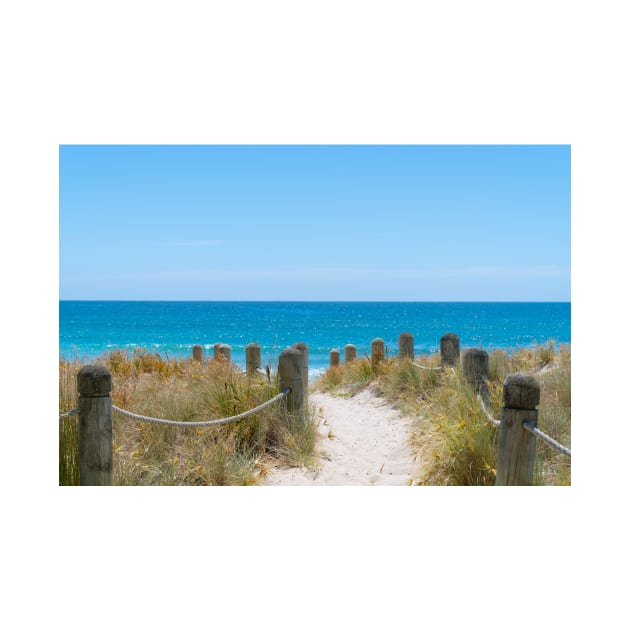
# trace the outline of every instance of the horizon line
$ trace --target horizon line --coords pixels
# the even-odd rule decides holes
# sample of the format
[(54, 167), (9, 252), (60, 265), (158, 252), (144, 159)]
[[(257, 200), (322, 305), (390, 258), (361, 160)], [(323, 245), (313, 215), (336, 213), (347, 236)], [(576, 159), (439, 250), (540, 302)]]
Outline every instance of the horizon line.
[(464, 300), (460, 299), (446, 300), (373, 300), (351, 299), (345, 300), (333, 299), (299, 300), (279, 299), (274, 300), (254, 299), (185, 299), (181, 298), (143, 299), (101, 298), (59, 298), (58, 302), (196, 302), (205, 303), (228, 302), (273, 303), (474, 303), (563, 303), (570, 304), (572, 300), (545, 300), (541, 299), (527, 300)]

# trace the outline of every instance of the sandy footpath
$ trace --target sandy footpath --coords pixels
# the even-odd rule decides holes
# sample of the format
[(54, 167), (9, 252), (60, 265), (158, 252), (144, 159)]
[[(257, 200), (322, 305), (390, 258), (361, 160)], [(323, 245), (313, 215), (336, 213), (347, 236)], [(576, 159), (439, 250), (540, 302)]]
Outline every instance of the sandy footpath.
[(318, 443), (315, 450), (320, 457), (320, 464), (316, 471), (304, 468), (274, 469), (267, 475), (264, 485), (409, 485), (417, 467), (408, 445), (408, 435), (411, 420), (403, 416), (383, 399), (376, 396), (368, 388), (353, 396), (345, 398), (318, 392), (309, 394), (309, 405), (315, 406), (318, 425)]

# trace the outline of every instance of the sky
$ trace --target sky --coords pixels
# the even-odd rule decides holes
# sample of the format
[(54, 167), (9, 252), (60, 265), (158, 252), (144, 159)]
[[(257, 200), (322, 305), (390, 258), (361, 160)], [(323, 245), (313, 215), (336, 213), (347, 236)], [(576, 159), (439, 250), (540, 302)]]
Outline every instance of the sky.
[(570, 301), (570, 145), (62, 145), (59, 150), (60, 206), (60, 299), (145, 300), (336, 300), (415, 301)]

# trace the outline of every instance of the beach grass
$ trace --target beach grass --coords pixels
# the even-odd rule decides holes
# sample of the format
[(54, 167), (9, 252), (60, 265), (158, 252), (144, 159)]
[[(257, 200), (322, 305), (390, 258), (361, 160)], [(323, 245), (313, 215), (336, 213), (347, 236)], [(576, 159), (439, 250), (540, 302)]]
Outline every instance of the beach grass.
[(59, 379), (59, 481), (60, 485), (79, 485), (79, 435), (78, 418), (76, 414), (61, 418), (62, 414), (75, 410), (77, 406), (76, 377), (79, 367), (76, 362), (60, 362)]
[[(302, 416), (288, 413), (281, 402), (243, 420), (215, 427), (174, 427), (138, 421), (113, 413), (114, 485), (256, 485), (262, 481), (273, 466), (308, 466), (313, 463), (317, 437), (316, 424), (312, 410)], [(329, 369), (311, 387), (337, 396), (350, 396), (367, 387), (415, 420), (409, 444), (421, 465), (415, 482), (422, 485), (494, 485), (496, 472), (498, 429), (489, 422), (479, 400), (461, 374), (461, 368), (440, 370), (438, 354), (418, 356), (415, 361), (386, 358), (374, 370), (367, 356)], [(114, 405), (142, 415), (181, 421), (198, 421), (236, 415), (268, 400), (278, 392), (276, 375), (268, 373), (250, 379), (230, 362), (167, 358), (138, 348), (133, 352), (113, 351), (97, 359), (112, 372)], [(499, 350), (489, 352), (488, 411), (495, 419), (500, 417), (503, 380), (512, 372), (533, 373), (541, 385), (538, 428), (570, 449), (571, 409), (571, 346), (550, 343), (509, 353)], [(534, 474), (535, 485), (571, 485), (570, 459), (538, 438)], [(78, 485), (78, 415), (70, 415), (59, 423), (59, 485)], [(62, 360), (59, 364), (59, 413), (77, 408), (76, 376), (82, 362)]]
[[(346, 363), (328, 370), (315, 384), (313, 388), (336, 395), (347, 395), (369, 385), (374, 391), (396, 406), (401, 412), (414, 418), (414, 426), (410, 440), (412, 450), (421, 464), (417, 477), (420, 485), (494, 485), (496, 477), (498, 428), (489, 422), (476, 394), (465, 380), (459, 367), (438, 371), (439, 355), (425, 355), (415, 359), (414, 363), (422, 365), (424, 370), (407, 359), (400, 361), (394, 358), (384, 359), (376, 372), (369, 370), (369, 360)], [(503, 382), (510, 373), (523, 372), (534, 374), (541, 387), (538, 428), (570, 449), (571, 409), (571, 359), (570, 344), (559, 346), (552, 340), (545, 344), (509, 353), (498, 349), (489, 353), (488, 410), (493, 418), (500, 418)], [(534, 485), (570, 485), (570, 458), (538, 439), (534, 475)]]
[[(202, 427), (177, 427), (135, 420), (113, 412), (113, 484), (118, 485), (258, 485), (272, 465), (300, 465), (309, 463), (313, 455), (316, 431), (312, 415), (288, 413), (281, 401), (247, 418), (223, 425)], [(246, 377), (237, 366), (226, 361), (194, 361), (190, 359), (169, 359), (138, 349), (131, 353), (118, 351), (105, 354), (96, 361), (107, 366), (112, 374), (112, 402), (116, 406), (141, 415), (186, 422), (208, 420), (233, 416), (253, 408), (272, 398), (278, 391), (275, 374)], [(78, 446), (75, 415), (60, 421), (60, 485), (76, 485), (78, 481)], [(76, 374), (81, 366), (78, 361), (60, 361), (60, 412), (76, 406)]]

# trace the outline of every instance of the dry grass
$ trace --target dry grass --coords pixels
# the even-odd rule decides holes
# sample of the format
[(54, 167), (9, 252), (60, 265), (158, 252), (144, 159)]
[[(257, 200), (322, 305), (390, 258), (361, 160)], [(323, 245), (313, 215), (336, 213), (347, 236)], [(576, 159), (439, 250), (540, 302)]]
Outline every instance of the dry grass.
[[(498, 428), (489, 423), (476, 395), (463, 378), (460, 367), (454, 370), (425, 370), (412, 365), (411, 361), (386, 360), (380, 365), (377, 375), (371, 372), (368, 360), (343, 365), (326, 372), (316, 384), (316, 388), (338, 394), (370, 384), (388, 400), (393, 403), (404, 413), (416, 418), (415, 427), (410, 440), (412, 448), (423, 462), (419, 483), (426, 485), (494, 485), (496, 474)], [(538, 428), (570, 449), (570, 422), (571, 360), (570, 345), (563, 345), (558, 350), (554, 341), (544, 345), (511, 353), (496, 351), (489, 353), (489, 411), (495, 419), (500, 415), (503, 382), (508, 375), (517, 372), (535, 373), (541, 387)], [(534, 479), (536, 485), (570, 485), (570, 459), (538, 439)], [(417, 357), (415, 362), (431, 368), (439, 365), (439, 355)]]
[[(247, 485), (259, 483), (273, 464), (310, 465), (317, 435), (312, 415), (301, 418), (287, 413), (279, 403), (245, 420), (221, 426), (183, 429), (139, 422), (114, 414), (114, 483), (120, 485)], [(423, 370), (406, 361), (385, 359), (374, 372), (367, 357), (326, 371), (314, 388), (344, 396), (370, 385), (417, 421), (410, 442), (424, 462), (420, 483), (430, 485), (494, 485), (498, 429), (489, 423), (474, 393), (463, 378), (460, 370)], [(166, 359), (138, 350), (131, 354), (116, 352), (101, 357), (112, 373), (114, 386), (112, 394), (114, 405), (145, 415), (187, 421), (230, 416), (254, 407), (274, 396), (278, 389), (273, 375), (249, 379), (225, 362)], [(533, 372), (541, 384), (538, 428), (570, 448), (571, 372), (570, 345), (557, 347), (552, 343), (509, 354), (499, 350), (489, 354), (489, 412), (499, 418), (503, 382), (510, 373)], [(534, 483), (538, 485), (567, 485), (571, 482), (570, 459), (538, 439)], [(77, 416), (60, 421), (60, 485), (78, 484), (78, 443)], [(75, 384), (80, 363), (62, 361), (59, 374), (60, 413), (77, 407)], [(436, 368), (440, 357), (435, 355), (416, 358), (416, 363)]]
[[(256, 485), (276, 461), (288, 465), (297, 465), (310, 462), (314, 446), (316, 432), (315, 425), (309, 414), (300, 417), (287, 413), (281, 402), (240, 421), (218, 426), (181, 428), (137, 421), (114, 413), (113, 422), (114, 469), (113, 482), (117, 485)], [(131, 355), (119, 351), (107, 354), (99, 360), (111, 370), (113, 382), (112, 398), (114, 405), (144, 415), (181, 421), (199, 421), (235, 415), (262, 404), (277, 393), (277, 384), (273, 376), (248, 378), (233, 365), (224, 361), (169, 360), (136, 349)], [(71, 407), (76, 406), (75, 376), (80, 366), (77, 362), (60, 362), (60, 397)], [(60, 429), (60, 484), (72, 484), (79, 478), (61, 474), (62, 461), (72, 459), (65, 435), (68, 431)]]
[[(78, 458), (79, 444), (78, 415), (73, 415), (59, 421), (59, 479), (60, 485), (79, 485), (79, 463)], [(76, 409), (77, 405), (76, 380), (76, 373), (79, 368), (78, 363), (60, 362), (59, 383), (59, 410), (60, 414)]]
[(328, 369), (317, 381), (315, 387), (319, 390), (335, 394), (346, 394), (362, 389), (374, 379), (376, 375), (372, 370), (371, 363), (369, 358), (364, 357), (347, 363), (342, 363), (338, 366)]

